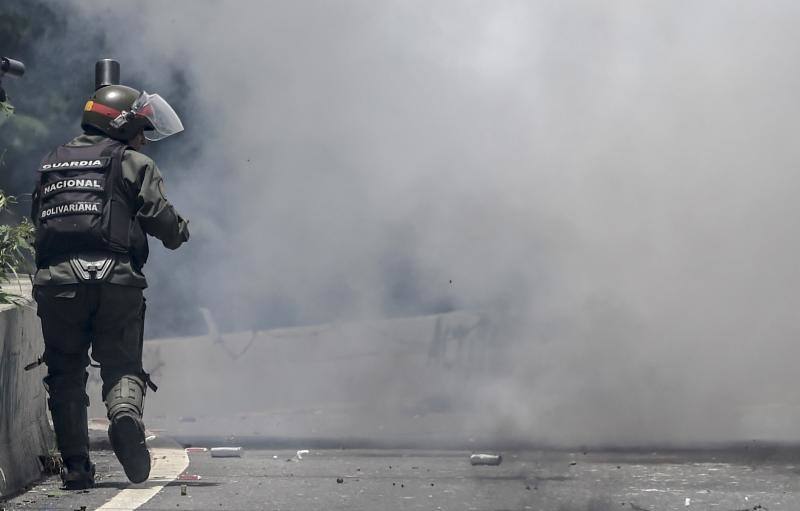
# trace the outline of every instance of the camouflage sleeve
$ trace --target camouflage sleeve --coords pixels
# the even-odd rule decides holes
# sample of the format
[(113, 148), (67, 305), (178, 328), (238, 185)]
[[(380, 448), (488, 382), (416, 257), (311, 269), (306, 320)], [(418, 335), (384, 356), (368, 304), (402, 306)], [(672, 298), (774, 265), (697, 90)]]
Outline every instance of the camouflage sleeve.
[[(163, 178), (155, 163), (150, 159), (140, 153), (129, 154), (133, 151), (127, 151), (123, 160), (123, 174), (127, 181), (130, 176), (136, 185), (136, 203), (138, 207), (136, 218), (145, 232), (161, 240), (165, 247), (173, 250), (189, 239), (188, 222), (182, 218), (165, 197)], [(137, 168), (134, 177), (130, 172), (132, 166)]]

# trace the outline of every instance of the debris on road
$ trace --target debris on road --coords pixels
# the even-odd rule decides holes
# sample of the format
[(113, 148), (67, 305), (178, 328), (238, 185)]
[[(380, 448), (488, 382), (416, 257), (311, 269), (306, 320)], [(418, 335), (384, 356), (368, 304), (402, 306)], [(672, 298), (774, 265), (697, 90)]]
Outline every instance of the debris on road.
[(192, 416), (182, 416), (178, 418), (178, 421), (184, 423), (193, 423), (198, 422), (196, 418)]
[(187, 486), (186, 484), (182, 484), (180, 488), (180, 492), (181, 496), (187, 496), (188, 490), (187, 491)]
[(342, 484), (344, 481), (344, 479), (340, 477), (336, 479), (336, 481), (338, 484)]
[(691, 505), (691, 498), (685, 498), (685, 502), (684, 505), (688, 507), (689, 506)]
[(186, 447), (185, 450), (188, 453), (207, 452), (209, 448), (201, 447)]
[(243, 452), (243, 447), (215, 447), (210, 449), (211, 457), (241, 457)]
[(470, 461), (471, 465), (487, 465), (496, 466), (501, 464), (502, 460), (502, 455), (488, 454), (472, 454), (470, 457)]
[(190, 481), (195, 481), (203, 479), (200, 475), (183, 473), (179, 475), (177, 479), (179, 480)]
[[(49, 475), (59, 475), (63, 466), (63, 462), (60, 455), (52, 452), (47, 455), (39, 456), (39, 459), (42, 465), (42, 472)], [(5, 475), (2, 469), (0, 467), (0, 475), (5, 483), (6, 480)]]
[(305, 449), (303, 450), (298, 450), (296, 454), (297, 454), (297, 458), (300, 460), (304, 459), (303, 458), (302, 456), (310, 453), (310, 451)]

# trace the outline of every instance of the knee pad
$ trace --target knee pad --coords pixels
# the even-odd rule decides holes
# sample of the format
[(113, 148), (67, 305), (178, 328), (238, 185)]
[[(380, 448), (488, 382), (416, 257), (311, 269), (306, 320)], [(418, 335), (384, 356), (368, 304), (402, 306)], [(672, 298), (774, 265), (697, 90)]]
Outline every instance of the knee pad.
[(113, 422), (117, 418), (122, 415), (129, 415), (140, 419), (143, 415), (144, 408), (145, 384), (143, 380), (136, 376), (127, 375), (122, 377), (107, 393), (104, 400), (106, 405), (109, 420)]
[(60, 403), (67, 402), (79, 402), (87, 406), (89, 405), (89, 398), (85, 390), (88, 373), (82, 370), (77, 372), (56, 374), (51, 374), (43, 379), (44, 386), (49, 396), (48, 403), (50, 410), (52, 411), (51, 401)]
[(74, 353), (63, 353), (46, 344), (42, 360), (47, 366), (49, 371), (61, 374), (69, 374), (82, 373), (89, 364), (90, 360), (88, 352)]

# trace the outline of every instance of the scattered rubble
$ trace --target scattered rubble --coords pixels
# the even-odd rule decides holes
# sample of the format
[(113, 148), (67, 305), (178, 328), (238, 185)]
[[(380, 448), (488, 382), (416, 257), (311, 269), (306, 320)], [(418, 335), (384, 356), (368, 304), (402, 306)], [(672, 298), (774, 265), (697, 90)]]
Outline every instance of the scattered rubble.
[[(42, 465), (42, 472), (49, 475), (59, 475), (63, 466), (63, 462), (60, 455), (53, 452), (43, 456), (39, 456), (39, 459)], [(5, 481), (5, 476), (0, 468), (0, 473)]]

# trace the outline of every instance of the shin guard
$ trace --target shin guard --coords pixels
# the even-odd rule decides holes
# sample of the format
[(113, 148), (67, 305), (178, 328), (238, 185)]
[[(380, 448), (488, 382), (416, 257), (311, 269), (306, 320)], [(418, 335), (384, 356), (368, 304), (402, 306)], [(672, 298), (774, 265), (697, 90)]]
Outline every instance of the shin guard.
[(113, 450), (122, 465), (129, 480), (135, 483), (144, 482), (149, 476), (151, 463), (149, 453), (145, 441), (145, 429), (142, 419), (145, 391), (145, 382), (137, 376), (125, 375), (109, 391), (104, 398), (110, 423), (108, 433)]

